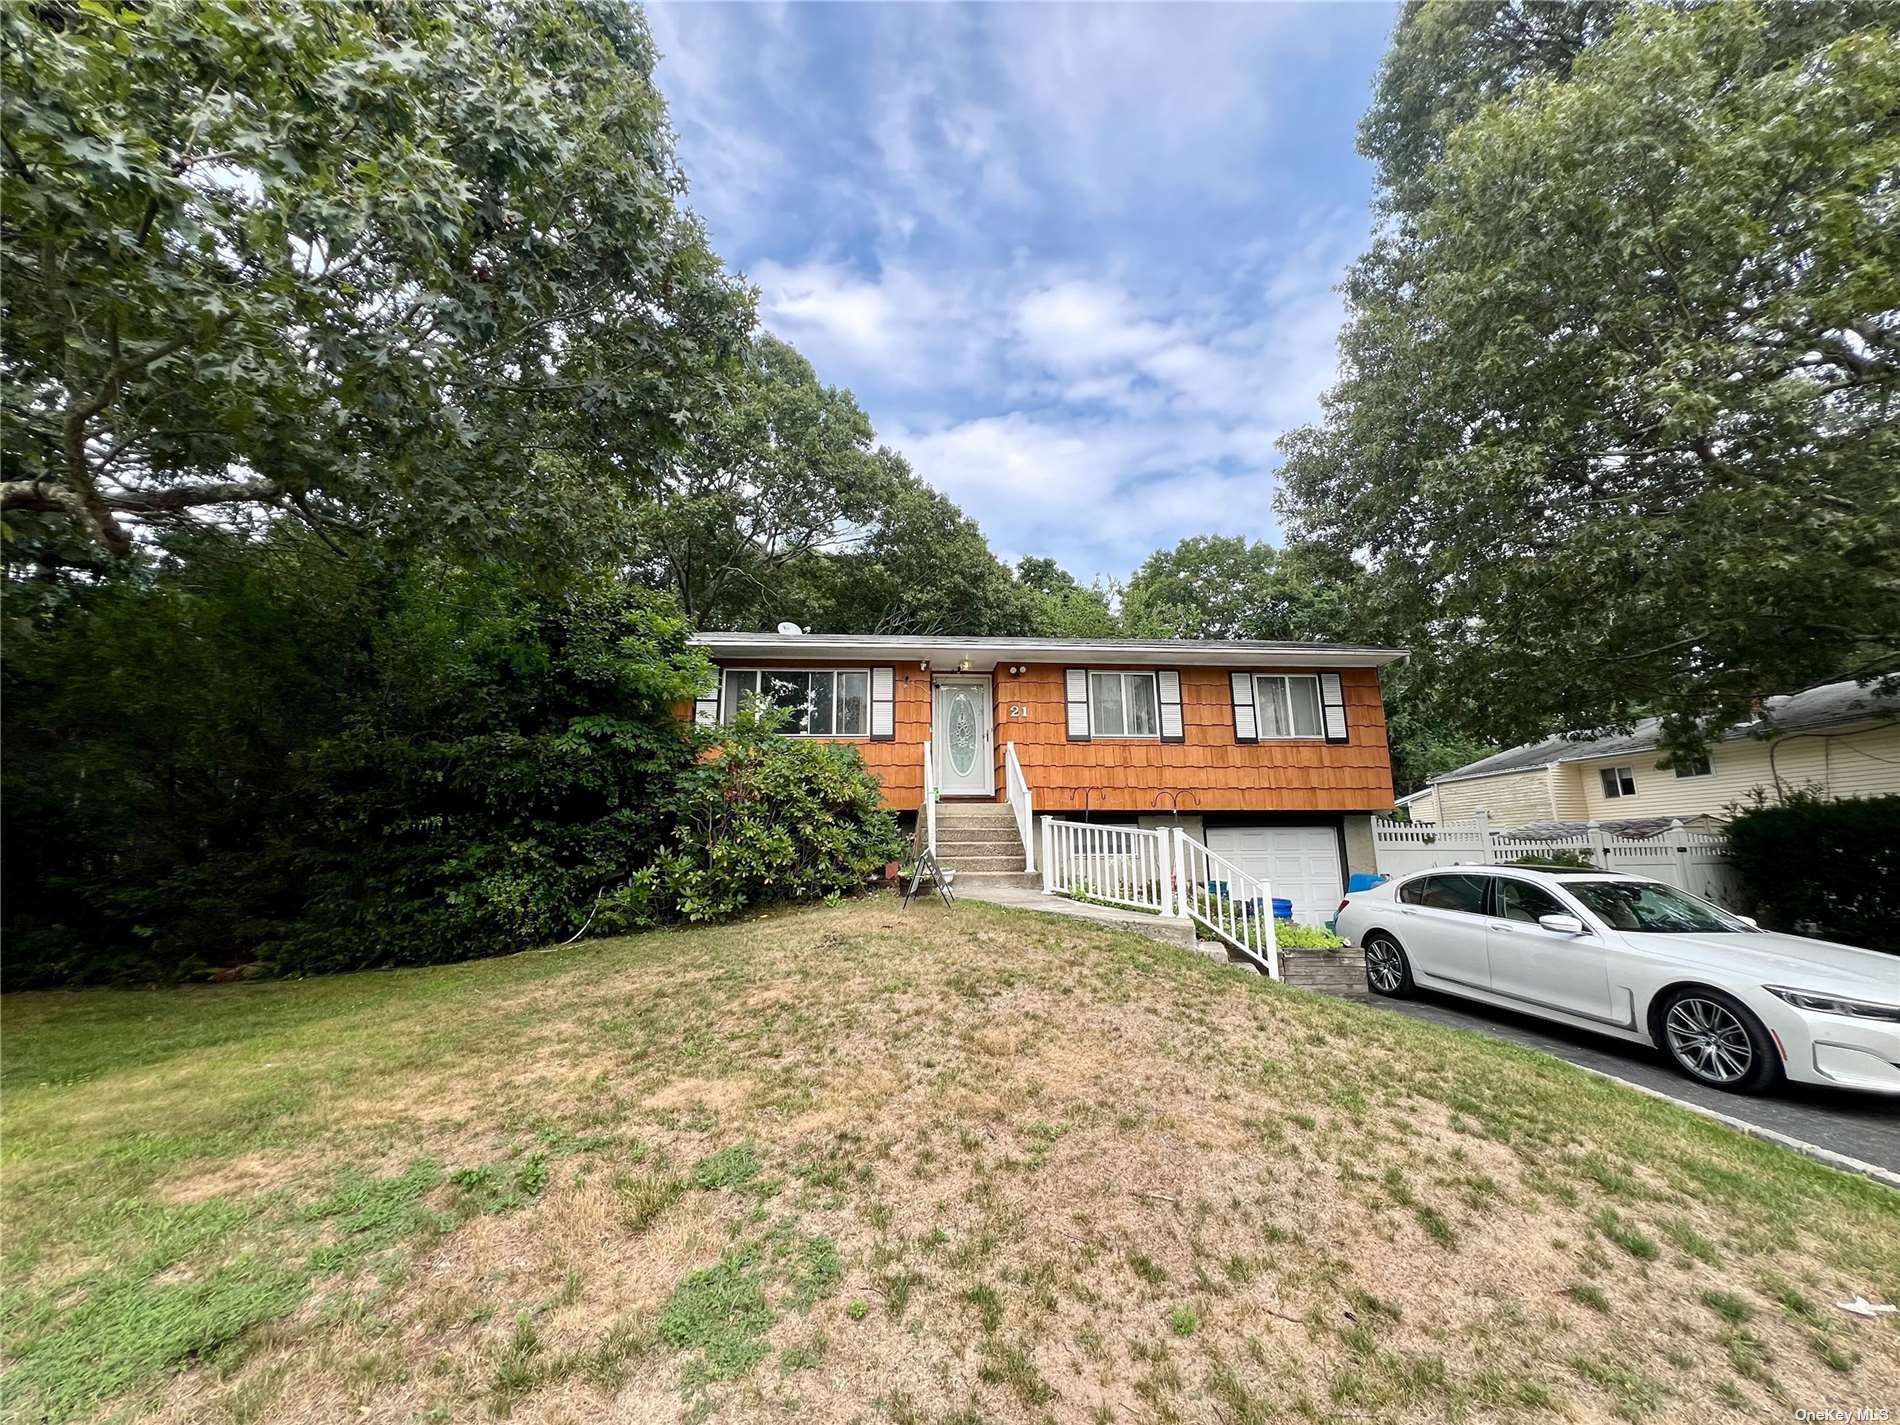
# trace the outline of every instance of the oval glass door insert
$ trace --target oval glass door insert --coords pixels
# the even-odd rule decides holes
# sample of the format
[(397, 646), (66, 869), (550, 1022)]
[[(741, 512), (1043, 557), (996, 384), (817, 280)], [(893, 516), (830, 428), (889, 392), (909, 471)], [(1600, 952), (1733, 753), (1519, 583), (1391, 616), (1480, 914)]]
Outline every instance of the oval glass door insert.
[(958, 776), (969, 776), (976, 762), (979, 737), (975, 701), (971, 691), (960, 689), (952, 693), (950, 709), (950, 725), (949, 748), (952, 764)]

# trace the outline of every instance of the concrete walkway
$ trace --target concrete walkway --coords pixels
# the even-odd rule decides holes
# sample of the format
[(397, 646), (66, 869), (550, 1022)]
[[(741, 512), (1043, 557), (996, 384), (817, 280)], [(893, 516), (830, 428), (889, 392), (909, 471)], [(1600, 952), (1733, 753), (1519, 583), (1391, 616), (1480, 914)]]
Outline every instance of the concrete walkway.
[(952, 878), (953, 893), (962, 898), (1024, 910), (1070, 917), (1113, 926), (1189, 950), (1198, 950), (1199, 943), (1191, 922), (1184, 917), (1166, 917), (1072, 900), (1026, 886), (979, 878)]

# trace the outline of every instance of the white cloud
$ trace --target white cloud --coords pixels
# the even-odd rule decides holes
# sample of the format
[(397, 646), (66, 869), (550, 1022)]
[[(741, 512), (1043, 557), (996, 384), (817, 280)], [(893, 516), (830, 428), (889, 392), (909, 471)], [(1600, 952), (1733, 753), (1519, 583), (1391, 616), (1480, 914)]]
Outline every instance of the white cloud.
[[(1126, 574), (1154, 548), (1198, 532), (1277, 534), (1272, 505), (1279, 433), (1318, 414), (1318, 396), (1333, 380), (1341, 302), (1333, 287), (1368, 233), (1363, 196), (1289, 187), (1284, 156), (1309, 143), (1307, 111), (1280, 78), (1325, 49), (1341, 24), (1376, 29), (1384, 18), (1332, 7), (808, 7), (757, 22), (747, 8), (657, 5), (650, 12), (667, 59), (661, 69), (700, 206), (709, 208), (726, 251), (761, 289), (761, 320), (811, 357), (823, 380), (853, 388), (887, 440), (981, 523), (1000, 555), (1053, 554), (1079, 574)], [(1350, 159), (1350, 122), (1338, 140)]]

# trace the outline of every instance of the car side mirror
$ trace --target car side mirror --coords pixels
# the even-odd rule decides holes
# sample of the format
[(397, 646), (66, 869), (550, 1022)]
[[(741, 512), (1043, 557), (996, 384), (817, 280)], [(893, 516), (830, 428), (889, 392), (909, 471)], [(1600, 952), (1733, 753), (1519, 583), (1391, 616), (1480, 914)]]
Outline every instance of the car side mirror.
[(1577, 916), (1565, 914), (1550, 914), (1539, 917), (1538, 923), (1541, 927), (1554, 933), (1580, 936), (1588, 933), (1584, 924)]

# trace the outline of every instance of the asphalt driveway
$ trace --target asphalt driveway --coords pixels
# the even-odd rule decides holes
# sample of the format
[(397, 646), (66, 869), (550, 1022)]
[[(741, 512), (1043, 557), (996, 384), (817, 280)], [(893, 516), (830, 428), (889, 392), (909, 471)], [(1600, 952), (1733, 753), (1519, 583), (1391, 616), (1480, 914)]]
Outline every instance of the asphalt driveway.
[(1752, 1097), (1724, 1093), (1701, 1086), (1671, 1068), (1660, 1052), (1485, 1005), (1423, 991), (1411, 1001), (1370, 997), (1370, 1003), (1416, 1017), (1514, 1042), (1822, 1148), (1900, 1174), (1900, 1099), (1788, 1084), (1774, 1094)]

